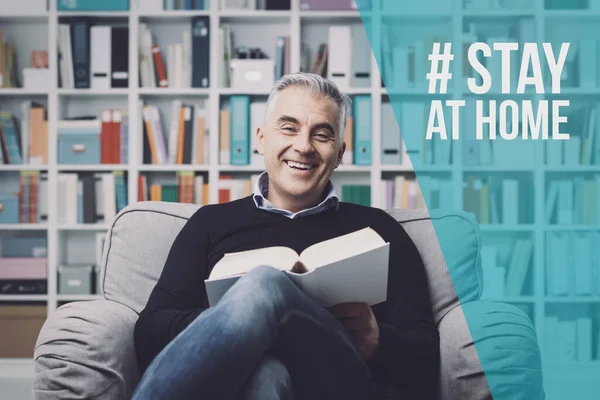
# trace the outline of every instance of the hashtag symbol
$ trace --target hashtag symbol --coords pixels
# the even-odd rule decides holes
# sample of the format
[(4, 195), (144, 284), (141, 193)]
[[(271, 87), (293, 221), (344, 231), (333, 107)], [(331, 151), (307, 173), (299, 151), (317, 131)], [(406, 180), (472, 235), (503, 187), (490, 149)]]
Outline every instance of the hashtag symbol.
[[(452, 74), (450, 72), (450, 61), (454, 60), (454, 56), (451, 52), (451, 43), (444, 43), (444, 50), (443, 54), (440, 54), (440, 43), (433, 43), (433, 52), (427, 57), (431, 61), (431, 68), (429, 73), (427, 73), (426, 77), (429, 82), (429, 93), (431, 94), (436, 93), (438, 79), (440, 82), (440, 93), (447, 94), (447, 83), (452, 78)], [(442, 61), (442, 73), (438, 72), (439, 61)]]

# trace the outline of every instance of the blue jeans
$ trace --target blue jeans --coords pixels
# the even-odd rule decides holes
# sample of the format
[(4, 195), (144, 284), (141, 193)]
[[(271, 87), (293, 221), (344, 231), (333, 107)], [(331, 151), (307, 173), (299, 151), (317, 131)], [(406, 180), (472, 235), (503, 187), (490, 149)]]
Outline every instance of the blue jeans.
[(304, 294), (284, 273), (271, 267), (261, 266), (242, 276), (215, 306), (203, 312), (156, 357), (146, 371), (132, 399), (215, 399), (237, 400), (306, 399), (317, 400), (354, 399), (367, 400), (377, 398), (377, 386), (366, 363), (360, 355), (342, 324), (326, 310)]

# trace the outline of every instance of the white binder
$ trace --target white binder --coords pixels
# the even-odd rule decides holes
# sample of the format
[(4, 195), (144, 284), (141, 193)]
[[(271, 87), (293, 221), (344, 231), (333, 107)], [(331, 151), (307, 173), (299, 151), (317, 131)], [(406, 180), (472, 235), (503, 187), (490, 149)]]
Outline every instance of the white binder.
[(328, 40), (328, 60), (327, 77), (337, 85), (340, 90), (344, 91), (350, 89), (351, 85), (352, 61), (352, 34), (350, 26), (330, 26)]
[(111, 58), (112, 54), (111, 45), (111, 26), (92, 26), (90, 30), (91, 54), (90, 66), (91, 70), (91, 89), (104, 89), (109, 90), (111, 87)]

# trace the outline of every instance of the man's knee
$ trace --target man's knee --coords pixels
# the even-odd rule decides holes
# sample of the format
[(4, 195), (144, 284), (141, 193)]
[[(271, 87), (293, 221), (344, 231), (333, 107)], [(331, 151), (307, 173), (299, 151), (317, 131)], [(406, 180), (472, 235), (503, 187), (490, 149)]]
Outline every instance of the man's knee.
[(267, 266), (259, 266), (250, 271), (240, 278), (239, 285), (248, 292), (254, 293), (262, 297), (266, 296), (269, 297), (287, 297), (291, 291), (296, 291), (297, 289), (286, 273), (273, 267)]

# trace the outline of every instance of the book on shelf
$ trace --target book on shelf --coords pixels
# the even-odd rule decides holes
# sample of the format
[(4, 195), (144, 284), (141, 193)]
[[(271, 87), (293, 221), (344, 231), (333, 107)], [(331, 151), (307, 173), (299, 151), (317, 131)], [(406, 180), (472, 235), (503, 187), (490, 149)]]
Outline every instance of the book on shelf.
[(177, 164), (209, 164), (209, 129), (208, 112), (204, 104), (186, 104), (179, 100), (174, 100), (171, 104), (170, 122), (168, 126), (168, 136), (165, 135), (159, 108), (154, 105), (146, 105), (141, 102), (143, 139), (144, 146), (143, 153), (143, 160), (144, 164), (172, 165)]
[(48, 263), (47, 254), (47, 237), (37, 236), (28, 237), (8, 236), (0, 238), (0, 294), (46, 294), (46, 284)]
[(106, 0), (99, 2), (96, 0), (57, 0), (57, 6), (59, 11), (129, 11), (129, 4), (130, 0)]
[(0, 112), (0, 164), (23, 164), (40, 165), (48, 163), (48, 125), (46, 111), (42, 105), (36, 102), (30, 101), (25, 101), (21, 103), (21, 121), (19, 125), (16, 115), (9, 112)]
[(530, 221), (532, 214), (533, 195), (532, 188), (524, 185), (515, 179), (509, 179), (493, 176), (489, 176), (485, 178), (474, 176), (467, 176), (463, 185), (463, 202), (464, 210), (473, 214), (480, 224), (501, 224), (513, 226)]
[(341, 201), (348, 202), (365, 206), (371, 206), (371, 185), (351, 184), (343, 184), (341, 187)]
[(143, 13), (147, 13), (178, 10), (205, 10), (208, 6), (208, 0), (136, 0), (137, 2), (138, 10)]
[(205, 16), (192, 17), (189, 27), (185, 29), (181, 35), (181, 42), (168, 44), (166, 48), (162, 48), (155, 42), (148, 23), (140, 23), (139, 40), (139, 50), (140, 86), (146, 88), (208, 88), (210, 83), (209, 70), (210, 28), (209, 17)]
[(546, 262), (545, 266), (546, 292), (549, 296), (600, 296), (600, 260), (596, 255), (595, 249), (600, 245), (600, 232), (570, 232), (546, 232)]
[(111, 88), (127, 88), (129, 84), (129, 59), (128, 55), (129, 39), (129, 28), (125, 26), (117, 26), (94, 24), (90, 18), (84, 17), (71, 17), (62, 19), (58, 27), (58, 50), (59, 86), (66, 89), (94, 89), (107, 90)]
[(15, 46), (12, 42), (6, 41), (2, 30), (0, 30), (0, 88), (15, 88), (21, 86), (18, 78), (16, 60), (17, 59)]
[(78, 173), (58, 173), (58, 224), (64, 224), (109, 223), (127, 204), (127, 189), (125, 177), (121, 170), (108, 173), (82, 172)]
[(380, 184), (381, 196), (381, 203), (385, 209), (400, 208), (406, 209), (427, 208), (432, 209), (443, 208), (451, 208), (453, 188), (451, 180), (422, 175), (418, 179), (409, 178), (404, 175), (398, 175), (391, 179), (382, 179)]
[(348, 302), (364, 302), (372, 305), (384, 302), (387, 297), (389, 246), (372, 228), (365, 228), (354, 232), (314, 244), (298, 254), (290, 248), (277, 246), (226, 254), (213, 268), (209, 277), (205, 282), (208, 298), (211, 306), (214, 306), (233, 284), (244, 274), (261, 265), (267, 265), (285, 272), (295, 284), (309, 296), (325, 307)]
[(545, 224), (577, 224), (592, 225), (600, 223), (600, 174), (594, 174), (593, 176), (587, 177), (581, 176), (569, 179), (550, 179), (547, 191), (545, 203)]
[(161, 182), (152, 182), (152, 177), (149, 184), (147, 175), (142, 175), (138, 176), (138, 201), (157, 201), (185, 203), (203, 205), (209, 204), (209, 187), (203, 175), (197, 175), (192, 171), (177, 171), (175, 183), (171, 181)]
[(252, 194), (256, 188), (258, 179), (260, 175), (258, 174), (252, 174), (248, 179), (239, 178), (233, 179), (232, 175), (220, 175), (218, 182), (218, 203), (223, 203), (243, 198)]

